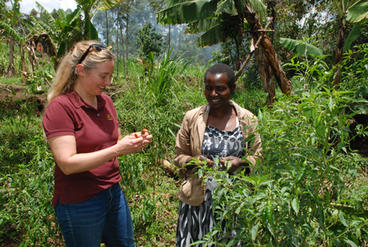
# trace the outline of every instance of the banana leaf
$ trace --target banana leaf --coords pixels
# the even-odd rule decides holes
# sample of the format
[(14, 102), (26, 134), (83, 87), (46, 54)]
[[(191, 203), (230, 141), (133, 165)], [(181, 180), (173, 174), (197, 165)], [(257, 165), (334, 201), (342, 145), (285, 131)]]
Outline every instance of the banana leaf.
[(180, 24), (189, 23), (210, 17), (213, 17), (215, 12), (217, 8), (217, 0), (197, 0), (193, 1), (188, 1), (181, 3), (176, 4), (165, 9), (159, 12), (157, 16), (160, 23), (165, 24)]
[(362, 24), (359, 23), (355, 24), (350, 32), (347, 37), (344, 43), (343, 52), (345, 52), (350, 49), (351, 46), (354, 41), (360, 36), (361, 32), (361, 25)]
[(368, 18), (368, 0), (360, 0), (358, 1), (348, 9), (347, 18), (348, 21), (351, 22), (356, 23)]
[(280, 38), (280, 44), (285, 48), (291, 51), (293, 51), (297, 53), (297, 55), (304, 56), (304, 55), (311, 56), (322, 56), (323, 54), (322, 50), (315, 46), (308, 44), (304, 41), (300, 40), (296, 40), (287, 38)]

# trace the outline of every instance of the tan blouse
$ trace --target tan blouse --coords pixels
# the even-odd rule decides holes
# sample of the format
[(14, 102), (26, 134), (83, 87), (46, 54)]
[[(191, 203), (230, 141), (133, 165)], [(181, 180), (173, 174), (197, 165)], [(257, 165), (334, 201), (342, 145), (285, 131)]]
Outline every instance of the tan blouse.
[[(193, 159), (193, 157), (197, 157), (201, 155), (202, 143), (209, 112), (209, 105), (205, 105), (186, 112), (180, 128), (177, 134), (175, 149), (176, 152), (175, 163), (180, 169), (186, 163)], [(246, 152), (248, 153), (247, 158), (253, 165), (256, 165), (257, 158), (261, 158), (261, 153), (262, 149), (261, 144), (261, 139), (259, 133), (255, 131), (258, 121), (255, 115), (249, 111), (241, 107), (233, 101), (229, 101), (233, 105), (241, 126), (244, 138), (245, 139), (252, 134), (254, 134), (254, 143), (245, 143)]]

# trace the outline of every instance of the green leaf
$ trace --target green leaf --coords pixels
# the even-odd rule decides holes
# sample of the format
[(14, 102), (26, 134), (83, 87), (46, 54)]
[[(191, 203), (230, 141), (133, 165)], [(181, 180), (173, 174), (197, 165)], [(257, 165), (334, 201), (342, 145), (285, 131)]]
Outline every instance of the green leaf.
[(121, 5), (119, 4), (123, 2), (126, 0), (105, 0), (100, 4), (99, 8), (100, 10), (105, 11), (115, 7), (119, 5)]
[(219, 14), (225, 13), (234, 16), (238, 15), (237, 11), (235, 7), (234, 1), (232, 0), (221, 0), (217, 5), (216, 15), (221, 15)]
[(89, 33), (85, 35), (88, 35), (85, 37), (84, 38), (88, 40), (98, 40), (98, 32), (93, 24), (90, 21), (84, 25), (89, 25)]
[(280, 38), (280, 44), (285, 48), (291, 51), (295, 51), (298, 55), (303, 56), (307, 55), (308, 56), (322, 56), (323, 54), (322, 50), (310, 44), (308, 44), (304, 41), (300, 40), (296, 40), (288, 38)]
[(219, 19), (212, 18), (208, 18), (210, 19), (202, 19), (192, 23), (188, 25), (190, 30), (189, 29), (190, 33), (196, 33), (205, 32), (219, 25), (220, 24), (218, 20)]
[(291, 203), (293, 209), (298, 216), (299, 210), (299, 200), (298, 202), (297, 198), (294, 198)]
[(357, 245), (352, 241), (348, 239), (347, 239), (344, 241), (352, 247), (357, 247)]
[(348, 225), (345, 218), (344, 217), (342, 212), (340, 211), (338, 215), (341, 223), (346, 227), (348, 226)]
[(354, 23), (359, 22), (368, 17), (368, 0), (359, 0), (348, 9), (347, 18), (348, 21)]
[(259, 224), (258, 222), (255, 226), (254, 224), (251, 230), (251, 237), (252, 241), (256, 241), (255, 240), (258, 232)]
[(217, 1), (213, 0), (198, 0), (194, 1), (188, 1), (181, 3), (176, 4), (167, 8), (163, 10), (158, 13), (158, 21), (163, 24), (178, 24), (189, 23), (203, 19), (213, 16), (217, 8)]
[(344, 43), (343, 52), (345, 52), (350, 49), (351, 46), (354, 41), (360, 36), (361, 32), (361, 25), (362, 24), (359, 23), (355, 24), (350, 32), (347, 37)]
[(225, 41), (226, 37), (224, 34), (223, 29), (221, 25), (216, 25), (218, 26), (215, 26), (200, 36), (198, 40), (199, 46), (203, 47), (208, 46), (210, 46)]
[[(6, 23), (2, 21), (0, 21), (0, 29), (4, 29), (6, 35), (11, 36), (14, 40), (18, 41), (22, 41), (23, 39), (17, 32), (16, 30), (11, 27), (11, 26)], [(3, 33), (2, 35), (4, 35)]]

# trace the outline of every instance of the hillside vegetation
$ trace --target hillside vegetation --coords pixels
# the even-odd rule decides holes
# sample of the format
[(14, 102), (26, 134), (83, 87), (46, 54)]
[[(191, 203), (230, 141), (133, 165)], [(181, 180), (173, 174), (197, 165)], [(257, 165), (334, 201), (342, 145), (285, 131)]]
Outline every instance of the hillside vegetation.
[[(368, 63), (367, 46), (362, 46), (345, 59), (344, 84), (337, 90), (328, 85), (329, 70), (320, 63), (308, 64), (304, 63), (288, 64), (295, 72), (292, 82), (295, 89), (293, 94), (289, 97), (278, 94), (277, 101), (270, 107), (265, 107), (266, 95), (261, 89), (248, 85), (247, 81), (240, 78), (234, 100), (259, 116), (259, 130), (262, 136), (264, 163), (256, 167), (253, 174), (245, 176), (241, 173), (230, 177), (222, 171), (203, 170), (204, 174), (214, 174), (221, 183), (214, 196), (216, 205), (221, 217), (238, 233), (234, 241), (242, 240), (253, 246), (269, 244), (276, 246), (362, 246), (367, 244), (368, 200), (367, 159), (356, 151), (351, 150), (351, 145), (357, 137), (367, 136), (366, 124), (358, 124), (354, 116), (366, 114), (367, 80), (368, 72), (364, 65)], [(132, 73), (129, 79), (117, 78), (107, 92), (114, 100), (123, 134), (146, 128), (153, 134), (154, 140), (148, 149), (137, 154), (127, 155), (120, 158), (122, 177), (121, 185), (127, 196), (132, 213), (138, 246), (174, 246), (178, 200), (176, 195), (180, 180), (173, 165), (169, 168), (162, 165), (162, 159), (173, 162), (175, 136), (185, 111), (205, 103), (205, 99), (202, 94), (204, 67), (184, 64), (180, 59), (171, 60), (167, 57), (155, 65), (155, 69), (150, 76), (145, 76), (143, 67), (135, 62), (130, 63)], [(3, 208), (0, 212), (0, 246), (63, 246), (51, 203), (53, 187), (53, 172), (54, 162), (42, 133), (41, 122), (42, 106), (46, 91), (35, 94), (26, 86), (14, 80), (3, 79), (6, 96), (1, 98), (1, 135), (0, 202)], [(23, 93), (11, 94), (13, 84), (20, 85)], [(207, 243), (214, 241), (215, 233), (208, 237)], [(159, 83), (165, 83), (166, 87), (159, 87)], [(234, 223), (234, 213), (238, 217)]]

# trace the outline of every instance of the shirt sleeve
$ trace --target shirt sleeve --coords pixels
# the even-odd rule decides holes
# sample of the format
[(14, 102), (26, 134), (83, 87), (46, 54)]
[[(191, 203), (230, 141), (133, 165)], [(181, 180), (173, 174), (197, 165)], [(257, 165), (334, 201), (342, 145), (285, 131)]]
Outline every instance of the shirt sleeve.
[(252, 141), (248, 143), (247, 142), (248, 153), (247, 157), (246, 157), (248, 161), (254, 165), (256, 165), (258, 160), (259, 160), (261, 164), (263, 160), (262, 155), (262, 144), (260, 135), (256, 129), (258, 125), (258, 119), (252, 114), (247, 121), (248, 121), (248, 127), (247, 130), (246, 128), (247, 136), (251, 136)]
[(186, 113), (183, 121), (182, 122), (181, 127), (178, 132), (176, 137), (175, 154), (176, 152), (175, 159), (175, 164), (180, 168), (182, 168), (182, 165), (188, 162), (193, 159), (191, 150), (190, 137), (189, 122), (189, 118), (188, 113)]
[(46, 109), (42, 119), (43, 126), (46, 137), (49, 138), (57, 136), (68, 135), (74, 135), (75, 131), (75, 125), (72, 116), (71, 112), (68, 110), (66, 105), (60, 102), (55, 102), (55, 100), (49, 104)]

